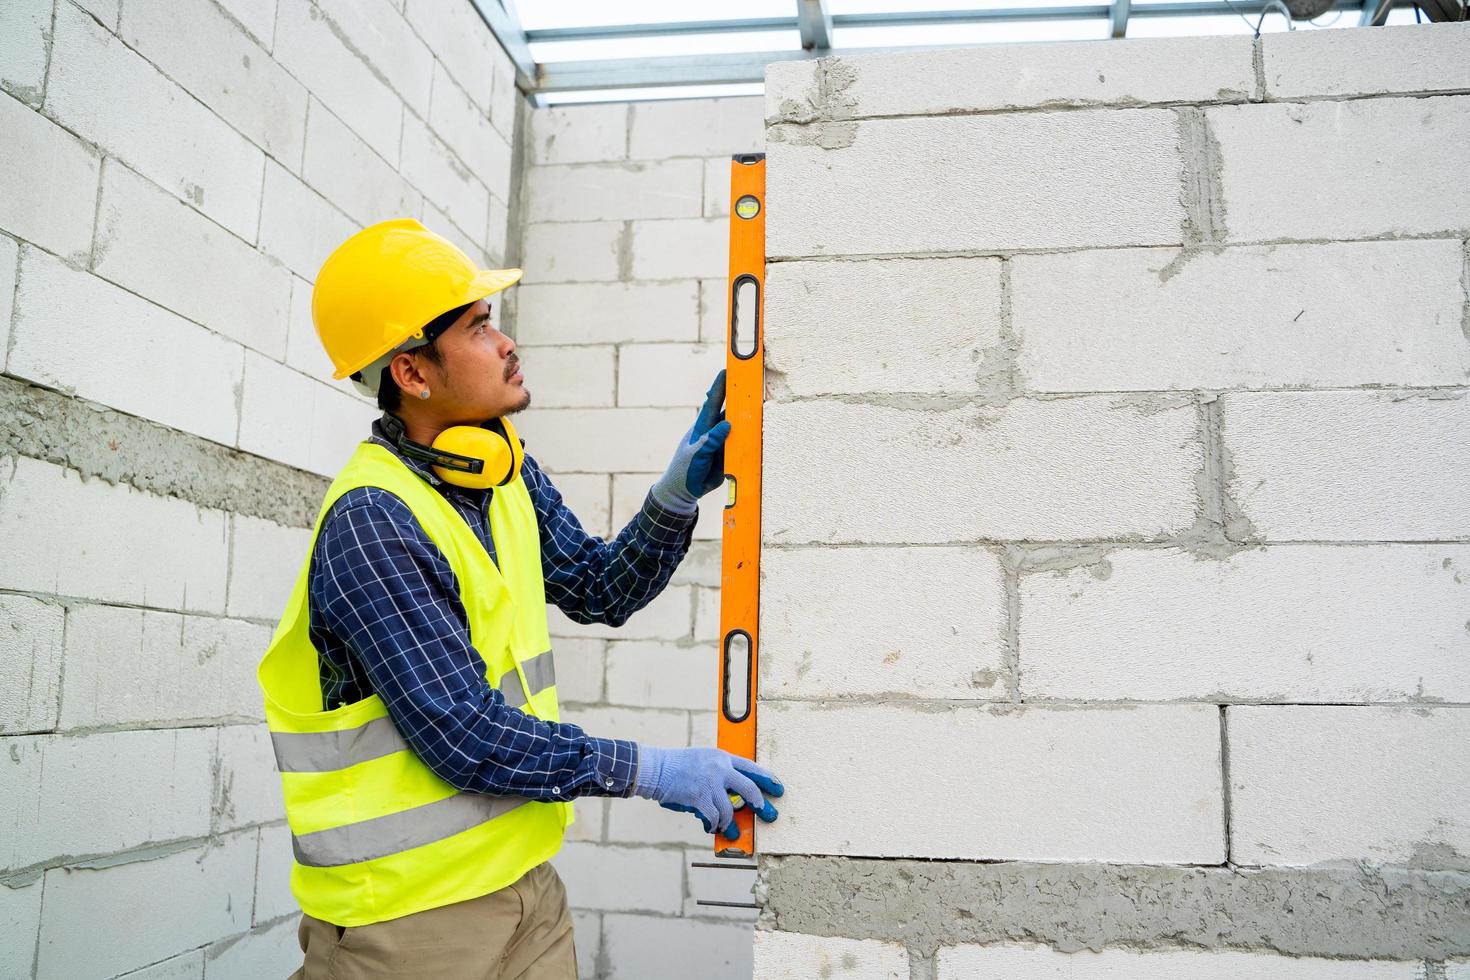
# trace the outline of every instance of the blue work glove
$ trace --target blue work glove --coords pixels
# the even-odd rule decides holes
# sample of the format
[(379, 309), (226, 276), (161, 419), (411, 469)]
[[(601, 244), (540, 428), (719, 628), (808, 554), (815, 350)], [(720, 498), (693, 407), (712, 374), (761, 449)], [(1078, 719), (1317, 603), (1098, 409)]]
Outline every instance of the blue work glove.
[(665, 749), (640, 744), (635, 794), (658, 802), (667, 809), (696, 814), (709, 834), (721, 829), (728, 840), (738, 840), (739, 832), (734, 821), (734, 807), (730, 799), (731, 792), (742, 798), (763, 821), (770, 822), (777, 818), (777, 810), (764, 796), (781, 796), (785, 789), (772, 773), (751, 761), (716, 748), (705, 747)]
[(660, 505), (677, 513), (690, 514), (696, 512), (698, 498), (720, 486), (724, 479), (724, 444), (730, 431), (730, 423), (726, 421), (723, 406), (725, 398), (725, 372), (723, 368), (717, 375), (707, 394), (707, 398), (691, 428), (685, 433), (666, 471), (654, 485), (651, 492)]

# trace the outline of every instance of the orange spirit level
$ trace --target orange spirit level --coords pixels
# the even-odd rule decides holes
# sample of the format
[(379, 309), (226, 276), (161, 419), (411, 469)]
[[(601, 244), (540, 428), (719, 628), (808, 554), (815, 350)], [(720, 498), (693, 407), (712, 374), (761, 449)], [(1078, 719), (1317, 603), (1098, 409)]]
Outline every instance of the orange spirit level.
[[(764, 386), (763, 316), (765, 221), (765, 154), (734, 155), (731, 168), (726, 417), (732, 427), (724, 447), (726, 499), (723, 515), (721, 596), (721, 644), (718, 673), (719, 696), (718, 745), (730, 753), (754, 759), (756, 746), (756, 691), (758, 634), (762, 429)], [(741, 837), (732, 842), (716, 834), (715, 853), (725, 857), (751, 857), (754, 851), (753, 810), (747, 805), (735, 813)]]

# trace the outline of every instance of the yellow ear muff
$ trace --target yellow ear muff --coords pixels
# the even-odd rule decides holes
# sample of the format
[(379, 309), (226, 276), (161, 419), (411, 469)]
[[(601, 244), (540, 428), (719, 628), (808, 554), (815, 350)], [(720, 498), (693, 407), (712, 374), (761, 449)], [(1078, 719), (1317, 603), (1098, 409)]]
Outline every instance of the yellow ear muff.
[(470, 426), (454, 426), (443, 431), (433, 442), (433, 449), (482, 461), (484, 466), (478, 474), (434, 465), (435, 474), (450, 484), (471, 489), (483, 489), (507, 484), (518, 475), (523, 457), (523, 448), (509, 419), (501, 418), (487, 424), (492, 427)]

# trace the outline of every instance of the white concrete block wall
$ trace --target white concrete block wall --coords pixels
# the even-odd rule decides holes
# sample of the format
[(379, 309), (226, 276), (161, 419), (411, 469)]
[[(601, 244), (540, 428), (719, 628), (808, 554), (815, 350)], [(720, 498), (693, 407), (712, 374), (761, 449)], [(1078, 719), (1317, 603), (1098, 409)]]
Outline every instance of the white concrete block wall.
[[(713, 378), (724, 366), (724, 295), (728, 266), (728, 168), (731, 154), (763, 150), (762, 105), (758, 98), (546, 108), (531, 112), (525, 140), (524, 227), (519, 246), (526, 277), (514, 293), (514, 329), (533, 405), (516, 422), (531, 455), (546, 469), (589, 532), (609, 539), (632, 519), (693, 421)], [(751, 976), (751, 911), (696, 905), (699, 899), (750, 903), (753, 872), (696, 870), (688, 865), (712, 859), (711, 839), (693, 818), (635, 799), (580, 806), (571, 841), (558, 859), (576, 916), (582, 973), (589, 978), (673, 978), (691, 972), (732, 979)], [(719, 548), (722, 497), (704, 498), (690, 553), (664, 592), (618, 628), (574, 623), (552, 605), (549, 615), (565, 717), (592, 732), (668, 745), (712, 744), (720, 581)], [(575, 678), (563, 681), (563, 660), (574, 656)]]
[[(0, 310), (0, 395), (9, 400), (0, 452), (0, 816), (0, 976), (281, 977), (299, 965), (289, 845), (254, 672), (303, 559), (312, 507), (377, 412), (347, 384), (335, 382), (310, 322), (310, 285), (328, 252), (359, 226), (392, 217), (419, 217), (489, 266), (506, 260), (519, 98), (507, 57), (468, 2), (369, 0), (135, 0), (21, 0), (0, 5)], [(602, 698), (602, 640), (569, 642), (595, 645), (595, 670), (567, 668), (577, 693)], [(150, 928), (139, 930), (118, 908), (153, 909)], [(611, 486), (603, 475), (598, 523), (606, 525)], [(680, 744), (688, 739), (687, 711), (675, 710)], [(45, 396), (46, 411), (8, 406)], [(680, 877), (666, 908), (681, 910)]]

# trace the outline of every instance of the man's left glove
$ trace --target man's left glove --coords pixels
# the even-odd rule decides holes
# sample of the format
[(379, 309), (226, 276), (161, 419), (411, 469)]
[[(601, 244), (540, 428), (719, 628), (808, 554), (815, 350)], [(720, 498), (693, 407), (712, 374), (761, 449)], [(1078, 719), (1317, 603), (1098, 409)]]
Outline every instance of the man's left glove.
[(722, 368), (715, 378), (707, 394), (707, 398), (691, 428), (684, 434), (666, 471), (654, 485), (651, 492), (660, 505), (677, 513), (690, 514), (696, 512), (698, 498), (719, 487), (724, 481), (724, 444), (730, 432), (730, 423), (725, 420), (725, 372)]

